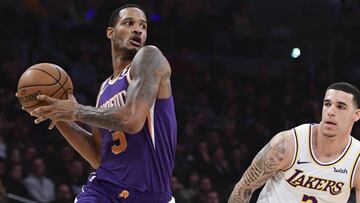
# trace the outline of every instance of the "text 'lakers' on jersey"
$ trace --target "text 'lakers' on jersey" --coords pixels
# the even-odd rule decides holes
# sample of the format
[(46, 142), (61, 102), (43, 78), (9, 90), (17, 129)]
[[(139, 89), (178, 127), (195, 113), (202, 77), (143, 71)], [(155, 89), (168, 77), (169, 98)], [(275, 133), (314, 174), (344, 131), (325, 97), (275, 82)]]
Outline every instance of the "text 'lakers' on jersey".
[(345, 149), (339, 157), (333, 161), (328, 163), (324, 163), (316, 159), (313, 152), (312, 145), (312, 133), (313, 125), (309, 124), (304, 124), (293, 129), (293, 133), (295, 145), (295, 154), (290, 168), (284, 171), (279, 171), (270, 179), (267, 182), (260, 194), (257, 202), (260, 203), (310, 203), (347, 203), (353, 183), (354, 170), (358, 163), (360, 148), (360, 142), (351, 136)]
[[(170, 179), (175, 160), (176, 135), (177, 129), (173, 100), (172, 96), (166, 99), (157, 99), (152, 106), (147, 118), (144, 126), (140, 132), (132, 135), (122, 132), (105, 129), (101, 129), (101, 163), (99, 167), (96, 171), (96, 180), (110, 185), (114, 188), (123, 188), (131, 191), (144, 192), (170, 192)], [(126, 101), (127, 88), (131, 82), (130, 73), (130, 68), (128, 67), (115, 79), (107, 79), (102, 85), (98, 97), (96, 106), (99, 108), (104, 108), (121, 107), (125, 105)]]

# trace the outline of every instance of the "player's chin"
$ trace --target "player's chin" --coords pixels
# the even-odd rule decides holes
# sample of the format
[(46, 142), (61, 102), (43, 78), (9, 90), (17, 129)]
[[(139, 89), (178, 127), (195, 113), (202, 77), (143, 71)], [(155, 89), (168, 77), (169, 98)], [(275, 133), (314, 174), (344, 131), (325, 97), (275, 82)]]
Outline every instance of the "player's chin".
[(143, 46), (139, 46), (130, 44), (131, 45), (127, 46), (127, 50), (128, 49), (132, 51), (135, 52), (139, 51), (142, 47)]
[(332, 138), (332, 137), (336, 137), (337, 133), (335, 131), (331, 130), (325, 130), (323, 133), (325, 137)]
[(132, 60), (134, 56), (135, 56), (138, 51), (139, 50), (133, 47), (131, 48), (132, 47), (127, 47), (123, 49), (125, 58), (127, 58), (131, 60)]

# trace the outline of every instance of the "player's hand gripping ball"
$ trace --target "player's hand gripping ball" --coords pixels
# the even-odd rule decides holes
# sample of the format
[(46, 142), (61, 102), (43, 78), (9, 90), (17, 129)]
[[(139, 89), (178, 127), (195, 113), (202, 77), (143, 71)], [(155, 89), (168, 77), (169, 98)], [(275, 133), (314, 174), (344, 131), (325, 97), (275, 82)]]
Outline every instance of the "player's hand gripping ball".
[(21, 76), (18, 82), (17, 92), (16, 94), (24, 110), (30, 113), (30, 112), (38, 107), (46, 104), (46, 102), (42, 101), (36, 99), (37, 95), (46, 95), (54, 98), (61, 99), (67, 99), (67, 95), (73, 93), (73, 87), (72, 82), (70, 78), (66, 72), (60, 67), (54, 64), (48, 63), (38, 63), (28, 68)]

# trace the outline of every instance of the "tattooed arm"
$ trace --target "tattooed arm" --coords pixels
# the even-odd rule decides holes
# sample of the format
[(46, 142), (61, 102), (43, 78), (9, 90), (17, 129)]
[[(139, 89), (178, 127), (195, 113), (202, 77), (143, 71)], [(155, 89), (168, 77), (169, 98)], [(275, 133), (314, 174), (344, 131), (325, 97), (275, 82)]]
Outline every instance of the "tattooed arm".
[(40, 107), (33, 111), (32, 114), (39, 118), (34, 121), (37, 123), (50, 118), (55, 122), (62, 121), (80, 121), (92, 126), (120, 131), (132, 134), (141, 130), (145, 122), (146, 117), (148, 114), (157, 97), (167, 97), (171, 95), (170, 80), (171, 70), (168, 62), (159, 49), (153, 46), (145, 46), (137, 52), (131, 64), (131, 76), (132, 80), (127, 90), (126, 102), (123, 107), (103, 108), (97, 108), (82, 105), (70, 100), (59, 100), (42, 95), (38, 95), (37, 99), (43, 100), (51, 105)]
[[(133, 133), (138, 132), (143, 127), (146, 117), (158, 94), (162, 80), (169, 80), (170, 76), (170, 66), (166, 59), (156, 47), (152, 46), (148, 46), (141, 49), (136, 55), (131, 65), (131, 71), (132, 81), (129, 86), (127, 92), (126, 102), (124, 108), (110, 108), (98, 109), (87, 106), (80, 106), (77, 111), (77, 119), (93, 126)], [(169, 97), (170, 95), (170, 89), (167, 90)]]
[(229, 198), (228, 203), (246, 203), (250, 202), (251, 197), (254, 190), (262, 186), (269, 178), (273, 176), (276, 171), (283, 169), (285, 169), (290, 166), (294, 152), (295, 147), (294, 145), (292, 133), (291, 131), (285, 131), (280, 133), (279, 133), (258, 153), (247, 170), (245, 172), (239, 182), (235, 186)]

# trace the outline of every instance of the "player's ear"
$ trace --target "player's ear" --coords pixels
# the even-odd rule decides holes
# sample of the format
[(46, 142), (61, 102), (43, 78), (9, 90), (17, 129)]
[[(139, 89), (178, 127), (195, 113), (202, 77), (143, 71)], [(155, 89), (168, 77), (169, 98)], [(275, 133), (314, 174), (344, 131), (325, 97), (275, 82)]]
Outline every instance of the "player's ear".
[(110, 39), (112, 38), (112, 36), (114, 29), (113, 27), (108, 27), (107, 30), (107, 38)]
[(360, 118), (360, 109), (356, 109), (355, 111), (354, 118), (354, 122), (358, 121)]

